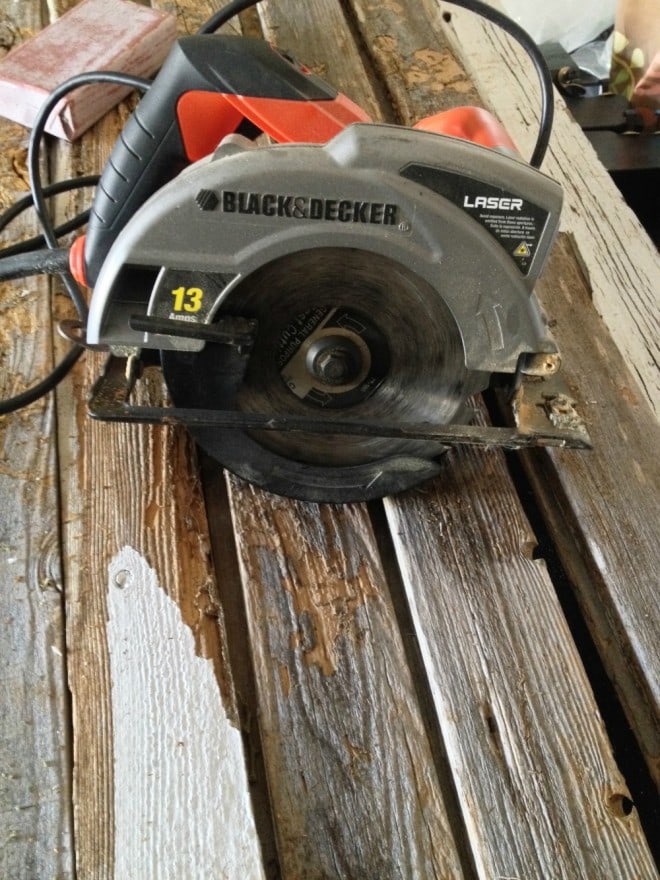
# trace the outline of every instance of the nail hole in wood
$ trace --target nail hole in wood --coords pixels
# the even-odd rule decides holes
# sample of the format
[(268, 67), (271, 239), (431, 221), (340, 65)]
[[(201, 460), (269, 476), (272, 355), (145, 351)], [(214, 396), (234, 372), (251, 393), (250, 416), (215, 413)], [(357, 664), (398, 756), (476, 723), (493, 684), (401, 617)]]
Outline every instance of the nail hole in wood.
[(628, 796), (622, 793), (613, 793), (608, 797), (607, 804), (609, 810), (615, 817), (623, 819), (629, 816), (632, 812), (634, 808), (634, 804)]

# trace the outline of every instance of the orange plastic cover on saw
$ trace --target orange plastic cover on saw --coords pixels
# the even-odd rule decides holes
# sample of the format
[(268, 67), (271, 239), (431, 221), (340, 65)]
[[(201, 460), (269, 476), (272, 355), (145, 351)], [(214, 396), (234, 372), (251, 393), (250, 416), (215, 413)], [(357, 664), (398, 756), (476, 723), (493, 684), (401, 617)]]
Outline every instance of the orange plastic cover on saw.
[[(180, 98), (177, 105), (177, 115), (188, 160), (195, 161), (211, 153), (224, 133), (234, 130), (245, 117), (279, 143), (324, 143), (352, 122), (371, 122), (366, 112), (340, 92), (334, 100), (305, 102), (199, 91), (189, 91)], [(485, 109), (474, 107), (462, 107), (449, 110), (424, 118), (412, 127), (417, 129), (459, 138), (487, 147), (505, 149), (517, 152), (515, 145), (501, 124)], [(200, 118), (205, 120), (205, 126), (198, 125)], [(208, 120), (215, 120), (214, 126), (209, 126)]]

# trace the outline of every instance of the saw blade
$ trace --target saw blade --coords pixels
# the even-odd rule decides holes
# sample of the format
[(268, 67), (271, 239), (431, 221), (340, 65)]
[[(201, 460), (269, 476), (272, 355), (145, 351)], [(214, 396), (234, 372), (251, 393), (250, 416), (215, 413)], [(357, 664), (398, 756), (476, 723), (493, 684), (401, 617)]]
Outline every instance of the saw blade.
[[(344, 436), (332, 433), (332, 418), (376, 419), (385, 422), (448, 424), (459, 414), (466, 397), (476, 391), (474, 377), (466, 372), (462, 342), (455, 322), (441, 294), (411, 270), (382, 255), (349, 248), (316, 248), (289, 254), (262, 267), (239, 283), (223, 304), (221, 313), (255, 319), (259, 327), (245, 373), (231, 406), (246, 412), (285, 415), (311, 415), (328, 423), (327, 434), (252, 432), (250, 439), (283, 458), (322, 468), (358, 465), (397, 456), (434, 457), (443, 450), (437, 443), (386, 438)], [(195, 357), (196, 371), (203, 380), (191, 383), (179, 373), (181, 354), (164, 352), (163, 370), (176, 405), (227, 408), (227, 382), (221, 378), (224, 358), (220, 346), (208, 346)], [(201, 447), (223, 463), (223, 437), (207, 427), (193, 431)]]

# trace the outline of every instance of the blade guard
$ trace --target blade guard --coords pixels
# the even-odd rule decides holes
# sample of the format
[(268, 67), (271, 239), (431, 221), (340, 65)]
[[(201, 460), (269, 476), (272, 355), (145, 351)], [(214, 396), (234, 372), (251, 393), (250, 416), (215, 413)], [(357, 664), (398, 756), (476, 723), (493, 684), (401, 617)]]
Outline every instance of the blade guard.
[[(325, 143), (346, 126), (357, 121), (369, 121), (369, 117), (344, 95), (339, 92), (333, 100), (300, 102), (273, 98), (253, 97), (194, 90), (182, 94), (177, 103), (176, 113), (186, 159), (190, 162), (198, 161), (212, 152), (224, 136), (235, 131), (246, 119), (279, 143), (301, 142)], [(490, 113), (482, 108), (467, 106), (443, 111), (420, 120), (412, 128), (456, 138), (517, 156), (518, 152), (514, 143), (500, 122)], [(92, 249), (81, 236), (72, 245), (70, 256), (70, 268), (73, 276), (82, 285), (89, 284), (86, 269), (86, 252)], [(199, 127), (199, 119), (204, 120), (205, 126)]]
[[(100, 275), (91, 302), (86, 339), (91, 343), (191, 350), (193, 340), (171, 340), (163, 334), (148, 339), (128, 326), (131, 316), (141, 313), (167, 318), (179, 310), (200, 323), (212, 322), (231, 286), (266, 265), (299, 250), (339, 247), (379, 254), (413, 270), (433, 290), (440, 289), (462, 332), (468, 368), (488, 372), (512, 372), (522, 352), (547, 351), (546, 329), (529, 297), (554, 237), (561, 205), (561, 190), (554, 183), (522, 161), (462, 140), (404, 127), (366, 123), (348, 126), (326, 144), (283, 144), (216, 154), (211, 161), (200, 163), (165, 186), (137, 212), (118, 239)], [(505, 216), (523, 217), (526, 235), (535, 235), (525, 264), (512, 252), (516, 243), (496, 210), (497, 225), (474, 218), (481, 211), (465, 204), (476, 192), (497, 193)], [(178, 289), (204, 291), (203, 300), (172, 305)], [(484, 266), (488, 266), (488, 286), (484, 285)]]

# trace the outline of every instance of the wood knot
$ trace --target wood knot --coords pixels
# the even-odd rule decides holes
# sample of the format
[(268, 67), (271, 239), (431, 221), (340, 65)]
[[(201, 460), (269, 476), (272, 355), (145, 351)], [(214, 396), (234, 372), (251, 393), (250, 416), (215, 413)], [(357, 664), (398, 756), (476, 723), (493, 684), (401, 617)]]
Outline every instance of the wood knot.
[(12, 22), (5, 20), (0, 22), (0, 55), (3, 55), (15, 45), (17, 33), (16, 29)]

